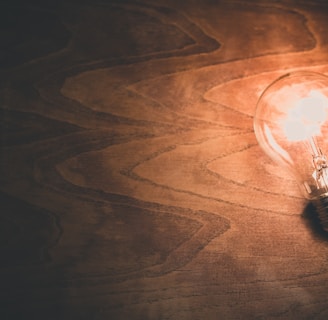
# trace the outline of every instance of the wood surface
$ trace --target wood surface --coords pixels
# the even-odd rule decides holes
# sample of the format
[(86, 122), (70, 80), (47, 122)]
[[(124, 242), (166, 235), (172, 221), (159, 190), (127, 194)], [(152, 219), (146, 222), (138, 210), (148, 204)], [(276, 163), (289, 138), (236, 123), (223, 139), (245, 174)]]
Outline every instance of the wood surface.
[(258, 146), (253, 130), (253, 117), (257, 100), (264, 88), (277, 77), (290, 71), (302, 69), (328, 73), (328, 3), (324, 1), (218, 1), (208, 0), (108, 1), (36, 1), (3, 0), (0, 5), (0, 108), (1, 112), (0, 235), (0, 319), (328, 319), (328, 238), (319, 226), (313, 209), (302, 197), (294, 180), (267, 158)]

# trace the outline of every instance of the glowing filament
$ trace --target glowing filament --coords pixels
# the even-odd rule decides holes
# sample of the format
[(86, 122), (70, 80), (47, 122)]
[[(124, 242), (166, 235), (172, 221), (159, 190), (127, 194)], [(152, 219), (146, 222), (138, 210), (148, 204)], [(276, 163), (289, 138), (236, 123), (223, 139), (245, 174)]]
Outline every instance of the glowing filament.
[(287, 118), (284, 122), (283, 126), (285, 135), (289, 141), (297, 141), (311, 139), (312, 136), (320, 135), (321, 131), (321, 125), (327, 120), (328, 100), (326, 96), (321, 93), (317, 91), (311, 91), (308, 96), (299, 100), (292, 109), (289, 110), (287, 114)]

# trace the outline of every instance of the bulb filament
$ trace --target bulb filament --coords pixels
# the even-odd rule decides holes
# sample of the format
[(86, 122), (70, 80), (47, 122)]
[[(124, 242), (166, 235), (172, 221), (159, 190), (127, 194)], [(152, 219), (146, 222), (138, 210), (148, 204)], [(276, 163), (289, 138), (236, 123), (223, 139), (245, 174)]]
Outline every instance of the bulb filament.
[(318, 146), (316, 142), (314, 137), (312, 137), (308, 139), (308, 141), (312, 151), (313, 163), (313, 165), (315, 170), (312, 175), (316, 182), (317, 188), (318, 189), (324, 189), (327, 193), (328, 189), (328, 170), (327, 157), (323, 154), (321, 150)]

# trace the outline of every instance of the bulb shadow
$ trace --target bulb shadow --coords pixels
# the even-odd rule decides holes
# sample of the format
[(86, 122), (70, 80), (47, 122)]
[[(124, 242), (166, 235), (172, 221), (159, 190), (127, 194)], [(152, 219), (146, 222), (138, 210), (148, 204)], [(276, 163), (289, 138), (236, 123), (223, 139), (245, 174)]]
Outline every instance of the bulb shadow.
[(303, 220), (308, 228), (310, 229), (314, 237), (315, 237), (328, 242), (328, 232), (324, 230), (320, 222), (320, 220), (317, 212), (316, 209), (313, 204), (309, 202), (302, 212), (302, 216)]

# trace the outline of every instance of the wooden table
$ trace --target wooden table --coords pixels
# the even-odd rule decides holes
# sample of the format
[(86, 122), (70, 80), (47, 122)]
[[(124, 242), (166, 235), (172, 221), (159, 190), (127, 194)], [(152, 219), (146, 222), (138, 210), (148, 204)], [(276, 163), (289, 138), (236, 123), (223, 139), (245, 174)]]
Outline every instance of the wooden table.
[(257, 99), (266, 86), (277, 77), (287, 72), (302, 69), (328, 73), (328, 4), (324, 1), (179, 1), (175, 0), (141, 1), (3, 1), (0, 6), (1, 195), (0, 232), (0, 319), (321, 319), (328, 318), (328, 237), (319, 227), (313, 210), (302, 197), (294, 181), (273, 163), (259, 148), (253, 132), (253, 117)]

